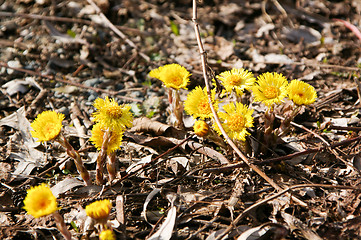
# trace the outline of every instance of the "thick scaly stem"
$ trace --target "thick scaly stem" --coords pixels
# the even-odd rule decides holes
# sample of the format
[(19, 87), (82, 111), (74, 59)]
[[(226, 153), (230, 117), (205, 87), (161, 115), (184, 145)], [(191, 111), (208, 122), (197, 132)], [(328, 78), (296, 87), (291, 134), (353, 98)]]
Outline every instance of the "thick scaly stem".
[(105, 162), (107, 155), (108, 144), (111, 137), (111, 131), (107, 130), (104, 133), (103, 137), (103, 141), (101, 150), (97, 158), (96, 175), (96, 180), (97, 184), (101, 185), (104, 184), (104, 168)]
[(292, 111), (291, 113), (285, 115), (284, 120), (282, 121), (280, 126), (277, 132), (277, 136), (280, 137), (281, 137), (288, 133), (291, 127), (291, 123), (296, 116), (299, 112), (301, 108), (301, 107), (297, 105)]
[(268, 148), (272, 148), (277, 142), (275, 136), (273, 126), (275, 118), (275, 114), (272, 106), (267, 109), (264, 116), (264, 132), (263, 141), (264, 145), (262, 145), (261, 150), (261, 152), (266, 153), (268, 149)]
[(64, 239), (69, 240), (71, 240), (72, 239), (71, 234), (67, 228), (63, 218), (58, 211), (56, 211), (52, 214), (55, 220), (56, 224), (56, 225), (61, 234), (63, 235)]
[(67, 153), (70, 157), (74, 159), (74, 162), (76, 166), (77, 170), (84, 182), (86, 186), (87, 186), (91, 185), (91, 181), (89, 173), (85, 167), (82, 160), (81, 159), (80, 155), (72, 146), (66, 139), (64, 135), (61, 132), (56, 139), (57, 143), (58, 142), (65, 148)]
[(179, 90), (169, 89), (168, 94), (168, 98), (170, 106), (170, 114), (173, 114), (175, 118), (175, 121), (174, 126), (178, 128), (183, 129), (185, 128), (183, 120), (183, 111), (184, 109), (182, 101), (180, 99)]
[(113, 152), (108, 155), (107, 168), (109, 175), (109, 182), (113, 181), (116, 177), (116, 165), (115, 167), (116, 156), (115, 152)]

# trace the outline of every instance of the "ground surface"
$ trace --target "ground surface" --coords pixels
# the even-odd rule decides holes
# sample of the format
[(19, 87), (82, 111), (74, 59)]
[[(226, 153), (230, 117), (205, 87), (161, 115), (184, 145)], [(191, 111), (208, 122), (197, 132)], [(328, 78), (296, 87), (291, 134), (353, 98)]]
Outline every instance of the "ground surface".
[[(128, 167), (137, 162), (153, 159), (181, 142), (191, 131), (178, 130), (158, 123), (169, 124), (167, 109), (167, 93), (160, 81), (148, 77), (149, 70), (168, 63), (177, 63), (186, 67), (192, 74), (189, 90), (203, 83), (201, 63), (192, 21), (192, 5), (190, 0), (166, 1), (118, 1), (94, 0), (108, 18), (124, 35), (120, 36), (111, 29), (87, 1), (29, 0), (0, 0), (0, 139), (0, 239), (62, 239), (51, 216), (35, 219), (22, 209), (22, 202), (29, 187), (45, 182), (56, 189), (61, 213), (74, 237), (79, 238), (83, 235), (84, 207), (95, 200), (108, 198), (112, 200), (113, 206), (110, 218), (119, 239), (143, 239), (157, 231), (170, 209), (167, 196), (176, 194), (176, 225), (173, 234), (174, 239), (212, 239), (233, 223), (235, 218), (257, 202), (278, 192), (255, 172), (248, 167), (229, 149), (220, 148), (211, 141), (203, 141), (193, 136), (183, 145), (170, 151), (140, 173), (105, 188), (96, 185), (84, 188), (71, 161), (56, 166), (68, 159), (60, 145), (53, 143), (35, 146), (30, 144), (28, 121), (32, 122), (39, 112), (52, 109), (65, 114), (64, 132), (74, 147), (79, 150), (87, 168), (94, 174), (96, 150), (88, 141), (92, 123), (93, 101), (98, 97), (113, 96), (118, 102), (131, 104), (135, 118), (146, 117), (154, 121), (139, 119), (134, 123), (135, 127), (125, 134), (122, 148), (117, 153), (118, 179), (126, 175)], [(358, 84), (361, 60), (360, 39), (341, 22), (334, 19), (343, 19), (357, 26), (361, 24), (361, 1), (315, 1), (307, 0), (275, 2), (249, 1), (203, 1), (198, 6), (198, 20), (210, 67), (217, 74), (235, 67), (243, 67), (258, 75), (268, 71), (282, 73), (290, 80), (301, 79), (314, 86), (319, 98), (294, 120), (305, 128), (296, 127), (271, 151), (261, 155), (251, 143), (248, 157), (268, 176), (284, 188), (300, 184), (309, 184), (292, 190), (292, 195), (303, 202), (305, 206), (284, 194), (248, 212), (242, 217), (228, 234), (229, 238), (249, 239), (242, 233), (251, 228), (260, 236), (251, 239), (361, 239), (360, 192), (345, 187), (360, 188), (359, 106)], [(254, 103), (256, 124), (248, 141), (255, 143), (262, 128), (262, 106)], [(160, 189), (147, 206), (147, 223), (142, 214), (147, 195)], [(303, 153), (297, 157), (277, 158), (297, 152)], [(185, 121), (187, 128), (192, 126), (192, 119), (188, 116)], [(188, 91), (184, 90), (180, 93), (184, 99)], [(98, 237), (94, 231), (89, 238)]]

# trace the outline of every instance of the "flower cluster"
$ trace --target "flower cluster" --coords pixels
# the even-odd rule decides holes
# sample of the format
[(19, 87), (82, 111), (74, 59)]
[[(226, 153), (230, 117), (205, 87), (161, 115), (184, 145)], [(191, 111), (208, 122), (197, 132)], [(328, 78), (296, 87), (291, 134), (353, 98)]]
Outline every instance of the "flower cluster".
[[(209, 124), (213, 126), (213, 130), (221, 136), (221, 132), (218, 125), (213, 122), (213, 116), (210, 103), (211, 102), (215, 110), (218, 114), (223, 128), (229, 137), (234, 140), (246, 141), (246, 136), (250, 134), (247, 129), (253, 127), (253, 110), (241, 103), (243, 94), (247, 91), (253, 93), (253, 102), (261, 102), (269, 108), (269, 112), (273, 113), (274, 106), (281, 104), (287, 96), (294, 104), (297, 112), (299, 106), (312, 104), (316, 100), (317, 96), (315, 89), (310, 85), (304, 82), (297, 80), (292, 80), (289, 84), (287, 79), (282, 74), (276, 73), (264, 73), (255, 78), (252, 72), (241, 68), (234, 68), (229, 71), (224, 71), (215, 77), (220, 82), (223, 89), (217, 96), (216, 89), (212, 89), (209, 95), (206, 89), (196, 86), (188, 95), (184, 103), (184, 110), (195, 119), (197, 120), (194, 125), (194, 133), (199, 136), (205, 137), (210, 133)], [(168, 69), (164, 66), (151, 72), (150, 75), (159, 77), (161, 71)], [(220, 107), (220, 103), (225, 100), (231, 102)], [(228, 99), (218, 100), (224, 98), (226, 95)], [(269, 116), (268, 112), (265, 117)], [(290, 117), (294, 118), (294, 114)], [(273, 123), (269, 122), (270, 126)]]
[[(124, 130), (132, 126), (133, 116), (130, 110), (132, 106), (126, 105), (119, 105), (115, 100), (105, 96), (105, 99), (99, 98), (95, 100), (94, 105), (97, 110), (93, 115), (93, 121), (96, 123), (91, 130), (92, 135), (90, 140), (101, 153), (98, 158), (97, 173), (97, 182), (103, 184), (102, 180), (103, 176), (102, 172), (105, 159), (108, 154), (109, 160), (107, 168), (109, 173), (110, 180), (112, 180), (116, 177), (115, 162), (115, 157), (114, 152), (119, 149), (122, 142)], [(54, 140), (59, 143), (65, 148), (68, 155), (73, 158), (78, 172), (79, 172), (86, 185), (91, 185), (91, 181), (89, 173), (84, 165), (80, 155), (77, 150), (75, 150), (62, 133), (62, 122), (65, 117), (63, 114), (52, 111), (44, 111), (37, 116), (35, 120), (31, 124), (32, 130), (31, 132), (32, 136), (42, 142)]]
[[(195, 134), (199, 137), (218, 141), (224, 132), (233, 140), (243, 144), (250, 133), (249, 129), (254, 127), (253, 109), (242, 103), (242, 97), (246, 96), (246, 92), (253, 93), (253, 102), (262, 102), (267, 108), (264, 117), (264, 140), (266, 144), (274, 142), (274, 136), (279, 137), (286, 133), (289, 129), (290, 123), (303, 106), (314, 103), (317, 97), (314, 87), (307, 83), (297, 80), (288, 81), (281, 73), (264, 73), (255, 78), (252, 72), (241, 68), (222, 72), (213, 80), (221, 83), (222, 91), (210, 90), (197, 86), (189, 92), (183, 106), (179, 96), (179, 89), (186, 89), (191, 74), (183, 67), (177, 64), (170, 64), (151, 71), (149, 75), (162, 81), (166, 87), (170, 88), (169, 100), (172, 105), (172, 110), (180, 121), (183, 110), (194, 118), (195, 122), (193, 128)], [(102, 184), (105, 161), (108, 157), (107, 167), (110, 181), (116, 177), (115, 164), (115, 151), (120, 148), (125, 130), (131, 127), (133, 122), (133, 117), (130, 105), (119, 105), (113, 98), (105, 97), (96, 99), (93, 106), (97, 109), (92, 116), (95, 123), (91, 131), (90, 140), (100, 152), (97, 159), (96, 179), (98, 183)], [(90, 185), (91, 181), (88, 173), (83, 164), (79, 154), (65, 138), (61, 131), (63, 126), (64, 115), (53, 111), (44, 111), (38, 115), (31, 125), (32, 129), (31, 133), (34, 138), (41, 142), (56, 140), (67, 150), (68, 155), (74, 159), (77, 168), (86, 185)], [(65, 239), (72, 239), (62, 217), (58, 212), (59, 208), (56, 199), (48, 185), (43, 184), (30, 188), (24, 201), (24, 209), (31, 215), (36, 218), (48, 215), (53, 216), (59, 230), (63, 235)], [(94, 202), (86, 206), (85, 211), (90, 221), (100, 224), (99, 239), (116, 240), (115, 234), (108, 223), (108, 221), (112, 206), (109, 199)], [(278, 129), (273, 129), (273, 122), (275, 118), (275, 106), (283, 103), (287, 98), (294, 103), (279, 125)], [(212, 107), (219, 117), (220, 125), (215, 123)]]
[(268, 72), (259, 76), (256, 83), (252, 88), (254, 96), (254, 101), (258, 101), (263, 102), (266, 106), (270, 107), (274, 105), (282, 102), (284, 98), (288, 97), (295, 104), (299, 106), (312, 104), (317, 98), (317, 94), (314, 87), (302, 81), (296, 80), (292, 80), (289, 84), (285, 77), (281, 74), (275, 73), (268, 73)]
[(113, 99), (105, 96), (105, 99), (97, 98), (94, 103), (94, 107), (98, 110), (92, 115), (95, 123), (91, 131), (91, 136), (90, 140), (100, 152), (97, 159), (96, 175), (96, 179), (99, 184), (103, 184), (104, 180), (103, 173), (105, 160), (108, 156), (108, 162), (107, 167), (109, 175), (109, 180), (111, 181), (116, 178), (115, 159), (114, 152), (120, 148), (125, 129), (132, 126), (133, 118), (130, 105), (120, 105)]
[[(188, 94), (184, 104), (184, 110), (195, 119), (200, 119), (194, 123), (194, 133), (201, 137), (205, 137), (210, 133), (209, 124), (212, 120), (213, 116), (210, 103), (218, 114), (223, 128), (229, 137), (234, 140), (246, 141), (246, 137), (249, 133), (247, 129), (253, 127), (252, 109), (240, 102), (241, 97), (245, 91), (253, 92), (254, 102), (262, 102), (269, 108), (271, 113), (275, 105), (282, 103), (286, 97), (293, 101), (296, 106), (312, 104), (317, 97), (315, 89), (310, 85), (301, 81), (293, 80), (289, 83), (284, 75), (277, 73), (264, 73), (255, 78), (252, 72), (241, 68), (234, 68), (229, 71), (224, 71), (215, 77), (221, 84), (223, 88), (217, 99), (216, 89), (212, 89), (210, 93), (207, 93), (207, 89), (197, 86)], [(149, 73), (149, 76), (161, 80), (165, 86), (174, 90), (185, 88), (189, 81), (190, 74), (185, 68), (177, 64), (169, 64), (153, 70)], [(236, 100), (223, 106), (223, 111), (219, 111), (220, 98), (225, 96), (232, 97), (236, 97)], [(221, 136), (221, 132), (216, 123), (212, 123), (213, 129)], [(180, 103), (177, 102), (176, 107), (172, 107), (174, 111), (179, 108)], [(172, 105), (172, 97), (170, 94), (169, 99)], [(268, 122), (269, 125), (273, 124), (273, 120)], [(179, 112), (175, 115), (182, 116)], [(270, 115), (266, 114), (265, 118)], [(269, 126), (265, 126), (268, 130)]]
[(94, 119), (92, 120), (96, 123), (93, 127), (91, 131), (92, 135), (90, 140), (95, 146), (99, 151), (102, 148), (104, 140), (105, 132), (108, 131), (112, 133), (107, 143), (107, 154), (109, 154), (120, 148), (124, 131), (127, 127), (128, 128), (132, 126), (133, 116), (130, 110), (132, 108), (128, 105), (120, 105), (113, 99), (109, 99), (109, 97), (104, 98), (106, 99), (99, 98), (94, 101), (94, 106), (97, 110), (93, 115)]

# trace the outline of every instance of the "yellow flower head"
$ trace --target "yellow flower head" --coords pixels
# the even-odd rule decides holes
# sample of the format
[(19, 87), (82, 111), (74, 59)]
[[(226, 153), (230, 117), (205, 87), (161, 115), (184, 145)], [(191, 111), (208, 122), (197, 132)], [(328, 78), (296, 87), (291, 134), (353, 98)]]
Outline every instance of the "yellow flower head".
[(111, 208), (111, 205), (110, 200), (106, 199), (107, 200), (102, 200), (96, 201), (86, 206), (85, 210), (87, 215), (88, 216), (96, 220), (107, 220), (107, 219), (109, 216)]
[(203, 137), (207, 135), (209, 131), (209, 127), (207, 123), (206, 122), (202, 120), (199, 120), (195, 122), (193, 127), (194, 131), (195, 134), (200, 137)]
[(287, 95), (287, 85), (288, 83), (286, 78), (281, 74), (275, 73), (271, 73), (267, 72), (259, 76), (256, 83), (252, 88), (254, 96), (254, 101), (259, 101), (263, 102), (267, 106), (273, 106), (273, 104), (277, 104), (281, 102)]
[[(247, 128), (253, 127), (253, 116), (252, 118), (253, 109), (249, 109), (246, 105), (245, 105), (238, 102), (234, 103), (230, 103), (223, 106), (224, 112), (218, 112), (219, 117), (222, 122), (222, 126), (229, 137), (234, 140), (240, 140), (245, 141), (245, 136), (248, 135)], [(217, 124), (214, 124), (214, 128), (219, 135), (221, 135), (220, 129), (218, 128)]]
[(293, 101), (295, 104), (300, 105), (307, 105), (311, 104), (316, 101), (317, 95), (317, 94), (314, 88), (314, 87), (309, 84), (302, 81), (296, 80), (292, 80), (288, 86), (288, 95), (289, 99)]
[[(107, 129), (102, 123), (98, 123), (93, 126), (91, 133), (92, 135), (89, 140), (93, 143), (99, 151), (102, 147), (104, 134)], [(120, 148), (120, 146), (122, 143), (123, 131), (117, 131), (113, 130), (115, 131), (111, 131), (111, 136), (108, 143), (107, 150), (107, 154), (109, 154)]]
[(164, 83), (166, 87), (171, 88), (177, 90), (181, 88), (187, 89), (186, 87), (189, 81), (189, 78), (191, 75), (184, 67), (178, 64), (167, 64), (151, 71), (149, 74), (150, 77), (156, 78), (160, 80)]
[(24, 200), (24, 208), (27, 212), (29, 214), (36, 218), (47, 215), (51, 214), (57, 210), (59, 209), (57, 205), (57, 201), (55, 197), (50, 189), (47, 185), (43, 183), (41, 185), (33, 187), (28, 190), (27, 191), (27, 195)]
[[(199, 85), (195, 89), (190, 92), (187, 96), (187, 98), (184, 103), (184, 108), (187, 113), (195, 118), (199, 117), (199, 118), (203, 119), (212, 117), (212, 114), (210, 106), (208, 101), (208, 97), (206, 88), (202, 89)], [(215, 90), (214, 88), (211, 92), (211, 96), (214, 108), (215, 108), (216, 112), (218, 108), (218, 103), (215, 99)]]
[(107, 230), (103, 230), (99, 235), (99, 240), (116, 240), (116, 237), (113, 231), (109, 229)]
[(65, 117), (64, 115), (60, 113), (56, 113), (55, 111), (45, 111), (41, 113), (36, 117), (36, 118), (31, 124), (32, 129), (31, 134), (34, 138), (38, 138), (37, 142), (38, 141), (42, 142), (52, 140), (56, 138), (59, 134), (61, 130), (62, 126), (62, 121), (63, 121)]
[(117, 102), (114, 99), (106, 97), (105, 99), (97, 98), (94, 103), (94, 107), (98, 110), (92, 114), (94, 118), (93, 121), (98, 123), (99, 121), (103, 125), (107, 127), (111, 130), (120, 131), (124, 131), (128, 127), (132, 127), (133, 116), (130, 110), (131, 106), (126, 104), (119, 106)]
[(255, 79), (252, 73), (242, 68), (238, 69), (234, 68), (230, 71), (227, 71), (223, 72), (216, 77), (223, 83), (221, 84), (225, 87), (225, 92), (231, 93), (233, 89), (235, 91), (237, 95), (241, 95), (245, 89), (249, 89), (254, 83)]

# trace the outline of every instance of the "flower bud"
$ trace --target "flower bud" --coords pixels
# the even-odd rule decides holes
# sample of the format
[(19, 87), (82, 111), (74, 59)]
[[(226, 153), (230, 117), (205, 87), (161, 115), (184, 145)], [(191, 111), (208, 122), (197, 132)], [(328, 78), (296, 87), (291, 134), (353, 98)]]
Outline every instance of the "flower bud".
[(207, 135), (209, 131), (209, 126), (205, 121), (199, 120), (197, 121), (196, 121), (193, 127), (194, 131), (195, 134), (200, 137), (203, 137)]

